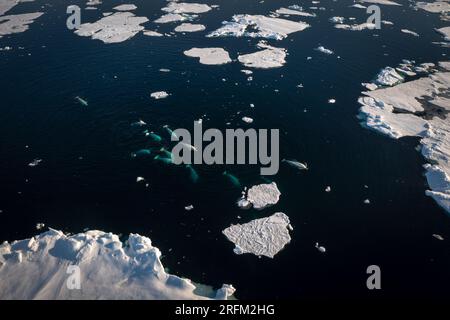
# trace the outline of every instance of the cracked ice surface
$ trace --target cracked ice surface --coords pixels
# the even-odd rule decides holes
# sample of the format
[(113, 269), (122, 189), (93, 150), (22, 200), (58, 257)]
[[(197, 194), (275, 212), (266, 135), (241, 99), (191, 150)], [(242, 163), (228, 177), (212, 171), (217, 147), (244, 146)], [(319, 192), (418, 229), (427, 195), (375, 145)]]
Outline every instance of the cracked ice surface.
[(272, 258), (287, 245), (291, 240), (288, 230), (292, 229), (288, 216), (283, 213), (279, 212), (269, 217), (253, 220), (247, 223), (243, 224), (232, 225), (221, 232), (235, 245), (234, 251), (236, 254), (251, 253), (260, 256), (265, 256)]
[[(150, 239), (136, 234), (130, 234), (126, 244), (122, 243), (117, 235), (100, 231), (90, 231), (70, 236), (66, 235), (60, 231), (50, 230), (33, 238), (0, 245), (0, 299), (161, 299), (209, 299), (200, 292), (202, 286), (198, 287), (188, 279), (166, 273), (160, 260), (161, 254), (160, 250), (153, 246)], [(80, 268), (81, 278), (86, 277), (90, 281), (81, 281), (81, 290), (72, 290), (67, 288), (68, 266), (76, 266)], [(216, 292), (215, 299), (227, 299), (236, 290), (230, 285), (224, 285)]]
[(136, 17), (132, 12), (117, 12), (92, 23), (87, 23), (81, 24), (80, 28), (74, 32), (80, 36), (85, 36), (100, 40), (106, 43), (117, 43), (125, 41), (131, 38), (144, 29), (144, 27), (139, 25), (149, 21), (146, 17)]
[[(274, 39), (279, 40), (286, 38), (291, 33), (301, 31), (309, 27), (309, 24), (302, 22), (297, 22), (285, 19), (268, 17), (261, 15), (252, 15), (244, 14), (246, 15), (239, 14), (241, 15), (234, 15), (231, 22), (226, 21), (222, 22), (223, 26), (209, 34), (208, 37), (230, 36), (239, 37), (245, 36), (246, 37)], [(248, 27), (253, 27), (257, 31), (247, 31)]]
[(420, 136), (421, 153), (430, 163), (425, 165), (427, 182), (431, 190), (427, 190), (426, 194), (430, 196), (450, 214), (450, 122), (447, 117), (450, 112), (450, 62), (440, 62), (439, 71), (412, 81), (402, 83), (386, 88), (379, 89), (368, 92), (363, 92), (364, 97), (360, 97), (358, 101), (361, 105), (359, 116), (364, 126), (382, 133), (396, 139), (406, 136)]
[(277, 183), (273, 182), (269, 184), (264, 184), (256, 185), (250, 188), (247, 193), (247, 200), (252, 203), (253, 207), (256, 209), (262, 209), (268, 206), (276, 204), (279, 200), (281, 193), (278, 189), (276, 184)]

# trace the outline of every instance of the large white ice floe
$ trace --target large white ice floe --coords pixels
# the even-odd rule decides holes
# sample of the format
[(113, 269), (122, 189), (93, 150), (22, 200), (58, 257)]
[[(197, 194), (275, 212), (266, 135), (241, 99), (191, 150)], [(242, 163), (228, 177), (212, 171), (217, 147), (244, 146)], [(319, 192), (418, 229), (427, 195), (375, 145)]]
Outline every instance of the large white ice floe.
[(0, 3), (0, 16), (4, 14), (8, 11), (10, 10), (21, 2), (20, 0), (2, 0)]
[(176, 14), (172, 13), (168, 13), (168, 14), (163, 15), (159, 18), (154, 21), (156, 23), (165, 23), (178, 22), (188, 20), (189, 20), (193, 17), (186, 15)]
[(205, 26), (201, 24), (182, 23), (174, 29), (174, 31), (179, 32), (196, 32), (205, 30)]
[(398, 84), (392, 87), (379, 89), (362, 93), (366, 96), (359, 98), (359, 102), (362, 106), (358, 117), (362, 120), (363, 125), (396, 139), (406, 136), (420, 136), (421, 150), (422, 154), (429, 162), (425, 167), (427, 181), (430, 189), (425, 193), (435, 199), (446, 211), (450, 213), (450, 122), (448, 116), (450, 112), (450, 62), (439, 63), (439, 71), (419, 79)]
[(209, 11), (213, 8), (206, 4), (192, 3), (177, 2), (173, 1), (174, 2), (169, 2), (167, 6), (161, 9), (162, 11), (170, 13), (174, 13), (178, 14), (185, 13), (196, 13), (194, 14), (204, 13)]
[(224, 64), (228, 63), (232, 61), (227, 51), (222, 48), (192, 48), (192, 49), (184, 51), (184, 55), (191, 57), (199, 58), (199, 62), (206, 65), (217, 65)]
[(258, 43), (258, 48), (263, 49), (253, 53), (241, 55), (238, 56), (238, 61), (247, 67), (256, 68), (260, 68), (264, 69), (282, 67), (286, 63), (285, 59), (287, 54), (286, 53), (286, 49), (271, 46), (266, 43), (262, 41)]
[(303, 22), (299, 22), (278, 18), (274, 18), (261, 15), (256, 15), (240, 14), (232, 16), (232, 22), (224, 21), (222, 27), (208, 34), (208, 37), (230, 36), (239, 37), (246, 36), (244, 37), (263, 38), (280, 40), (286, 38), (290, 33), (301, 31), (309, 27), (309, 24)]
[[(90, 231), (70, 236), (66, 235), (60, 231), (51, 230), (32, 238), (0, 245), (0, 299), (189, 299), (206, 299), (210, 298), (227, 299), (235, 290), (231, 285), (225, 285), (210, 297), (201, 285), (197, 288), (191, 280), (166, 273), (160, 259), (162, 254), (159, 249), (153, 246), (149, 238), (131, 233), (124, 245), (117, 235), (100, 231)], [(80, 276), (79, 287), (75, 278), (78, 274)]]
[(421, 1), (416, 3), (416, 7), (431, 13), (439, 13), (450, 12), (450, 2), (448, 1), (442, 0), (444, 1), (427, 2), (423, 2)]
[(40, 12), (33, 12), (35, 13), (30, 13), (18, 14), (12, 15), (0, 16), (0, 38), (6, 35), (14, 34), (23, 32), (29, 29), (29, 25), (33, 23), (35, 19), (39, 18), (44, 13)]
[(234, 251), (236, 254), (251, 253), (260, 256), (265, 256), (272, 258), (288, 244), (292, 240), (289, 234), (289, 230), (292, 230), (288, 216), (282, 212), (278, 212), (267, 218), (256, 219), (244, 224), (231, 225), (231, 226), (223, 230), (223, 234), (232, 242), (236, 245)]
[(117, 43), (125, 41), (131, 38), (144, 29), (141, 25), (149, 20), (145, 17), (138, 17), (130, 12), (117, 12), (92, 23), (87, 23), (81, 24), (80, 28), (74, 32), (80, 36), (85, 36), (100, 40), (106, 43)]
[(252, 204), (255, 209), (262, 209), (272, 205), (276, 204), (279, 200), (281, 193), (278, 188), (276, 183), (274, 182), (268, 184), (261, 184), (253, 186), (249, 189), (247, 193), (246, 200)]

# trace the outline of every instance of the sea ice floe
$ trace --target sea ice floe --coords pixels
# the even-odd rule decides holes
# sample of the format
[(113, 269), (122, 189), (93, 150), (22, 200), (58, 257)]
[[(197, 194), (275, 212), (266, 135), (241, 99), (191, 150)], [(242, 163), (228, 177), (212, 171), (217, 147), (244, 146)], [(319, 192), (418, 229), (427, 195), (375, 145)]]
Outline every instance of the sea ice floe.
[(156, 31), (148, 30), (144, 30), (143, 33), (143, 35), (148, 36), (158, 37), (162, 37), (164, 35)]
[(391, 5), (400, 6), (402, 5), (393, 1), (387, 0), (358, 0), (359, 2), (366, 3), (378, 4), (385, 5)]
[(167, 6), (161, 9), (161, 10), (165, 12), (178, 14), (183, 13), (196, 13), (194, 14), (204, 13), (209, 11), (212, 9), (209, 5), (205, 4), (193, 3), (188, 3), (180, 2), (172, 1), (174, 2), (169, 2)]
[(242, 121), (243, 121), (250, 124), (251, 122), (252, 124), (254, 120), (252, 118), (245, 116), (243, 118), (242, 116)]
[(189, 20), (194, 17), (191, 16), (178, 14), (170, 13), (169, 13), (163, 15), (154, 21), (156, 23), (164, 23), (179, 22), (187, 20)]
[(290, 6), (289, 8), (285, 8), (283, 7), (279, 9), (278, 9), (274, 12), (279, 15), (283, 15), (292, 16), (290, 15), (296, 16), (311, 17), (315, 17), (316, 15), (314, 14), (305, 12), (299, 9), (295, 9), (294, 6)]
[(6, 35), (14, 34), (23, 32), (29, 29), (29, 25), (33, 23), (35, 19), (39, 18), (44, 12), (35, 12), (33, 13), (18, 14), (14, 15), (0, 16), (0, 38)]
[(281, 193), (278, 189), (277, 184), (273, 182), (269, 184), (263, 184), (252, 186), (247, 192), (246, 199), (252, 204), (255, 209), (262, 209), (272, 205), (276, 204), (279, 200)]
[(258, 48), (263, 49), (263, 50), (248, 54), (239, 55), (237, 60), (247, 67), (256, 68), (260, 68), (264, 69), (281, 67), (287, 62), (285, 61), (286, 55), (286, 49), (283, 48), (273, 47), (262, 41), (258, 43)]
[(192, 49), (184, 51), (184, 55), (191, 57), (200, 58), (199, 62), (206, 65), (217, 65), (224, 64), (228, 63), (232, 61), (227, 51), (222, 48), (192, 48)]
[(103, 41), (105, 43), (117, 43), (125, 41), (131, 38), (144, 29), (141, 25), (149, 20), (145, 17), (138, 17), (130, 12), (117, 12), (94, 22), (81, 24), (80, 28), (75, 31), (76, 34), (80, 36), (86, 36)]
[(164, 91), (157, 91), (159, 92), (154, 92), (149, 95), (154, 99), (158, 100), (159, 99), (163, 99), (168, 97), (170, 95), (166, 92)]
[(226, 238), (235, 244), (234, 252), (237, 254), (250, 253), (260, 256), (264, 256), (272, 258), (288, 244), (292, 240), (289, 234), (289, 230), (292, 230), (288, 216), (282, 212), (278, 212), (267, 218), (256, 219), (244, 224), (231, 225), (231, 226), (222, 231)]
[(331, 17), (329, 20), (330, 22), (335, 23), (343, 24), (345, 20), (345, 18), (344, 17), (336, 16), (335, 17)]
[[(219, 299), (226, 299), (235, 292), (234, 288), (229, 285), (225, 285), (216, 292), (215, 296), (209, 297), (201, 294), (210, 290), (202, 290), (203, 286), (198, 286), (188, 279), (169, 274), (165, 271), (160, 259), (162, 254), (159, 249), (153, 246), (149, 238), (135, 234), (130, 234), (127, 241), (122, 243), (117, 235), (100, 231), (90, 231), (70, 236), (52, 229), (33, 238), (0, 245), (0, 299), (47, 299), (51, 300), (86, 299), (204, 299), (212, 298)], [(68, 285), (68, 277), (78, 270), (81, 277), (81, 290), (76, 290), (76, 281)]]
[(367, 29), (371, 30), (376, 28), (376, 25), (373, 23), (369, 23), (365, 22), (365, 23), (349, 25), (350, 24), (336, 24), (334, 27), (338, 29), (348, 30), (353, 31), (361, 31)]
[(131, 11), (137, 9), (137, 7), (133, 4), (122, 4), (124, 5), (120, 5), (113, 8), (114, 10), (119, 11)]
[(450, 27), (442, 27), (444, 28), (436, 29), (436, 31), (443, 35), (445, 40), (448, 41), (450, 41)]
[(320, 46), (315, 49), (316, 50), (323, 53), (330, 55), (334, 53), (333, 51), (322, 46)]
[(401, 29), (401, 32), (408, 34), (410, 34), (414, 36), (419, 37), (419, 34), (413, 31), (406, 29)]
[(232, 16), (232, 22), (224, 21), (222, 27), (206, 35), (210, 37), (228, 36), (241, 37), (243, 36), (256, 38), (260, 37), (263, 38), (280, 40), (287, 37), (291, 33), (301, 31), (309, 27), (309, 24), (302, 22), (296, 22), (289, 20), (278, 18), (274, 18), (261, 15), (256, 15), (241, 14)]
[(418, 2), (416, 3), (416, 7), (429, 12), (434, 13), (439, 13), (450, 12), (450, 5), (449, 1), (448, 1), (442, 0), (444, 1), (426, 2)]
[(404, 81), (404, 77), (399, 74), (394, 68), (390, 67), (386, 67), (380, 71), (377, 75), (375, 81), (376, 84), (383, 86), (393, 86), (400, 83)]
[(174, 31), (179, 32), (196, 32), (205, 30), (205, 26), (201, 24), (182, 23), (181, 25), (177, 26), (174, 30)]
[(398, 84), (392, 87), (379, 89), (368, 92), (363, 92), (364, 97), (360, 97), (358, 101), (362, 106), (358, 117), (362, 120), (363, 125), (396, 139), (406, 136), (417, 136), (421, 138), (421, 153), (430, 162), (424, 166), (426, 171), (425, 175), (430, 189), (425, 193), (435, 199), (446, 211), (450, 213), (450, 122), (448, 118), (450, 111), (450, 100), (448, 92), (450, 91), (450, 62), (440, 62), (438, 71), (418, 79)]
[(10, 10), (17, 5), (22, 2), (26, 2), (25, 1), (15, 0), (2, 0), (0, 3), (0, 16), (5, 14), (6, 12)]

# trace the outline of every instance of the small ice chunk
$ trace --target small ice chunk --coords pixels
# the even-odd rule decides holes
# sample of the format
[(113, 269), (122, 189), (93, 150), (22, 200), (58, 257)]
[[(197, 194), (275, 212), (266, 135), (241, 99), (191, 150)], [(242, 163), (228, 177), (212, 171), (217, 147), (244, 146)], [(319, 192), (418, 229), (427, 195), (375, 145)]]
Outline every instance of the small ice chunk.
[(323, 53), (330, 55), (334, 53), (333, 51), (322, 46), (320, 46), (315, 49), (316, 50)]
[(42, 159), (34, 159), (33, 161), (28, 164), (28, 166), (33, 167), (37, 166), (38, 165), (42, 162)]
[(419, 37), (419, 34), (413, 31), (406, 29), (401, 29), (401, 32), (408, 34), (410, 34), (414, 36)]
[(260, 68), (264, 69), (282, 67), (285, 63), (286, 53), (286, 49), (282, 48), (273, 47), (262, 41), (258, 43), (258, 48), (265, 49), (254, 53), (246, 54), (238, 56), (238, 60), (247, 67)]
[(325, 253), (326, 252), (326, 248), (322, 246), (321, 247), (317, 241), (315, 244), (315, 248), (319, 250), (321, 253)]
[(329, 104), (333, 104), (337, 101), (336, 100), (332, 98), (328, 100), (328, 101)]
[(45, 224), (43, 223), (37, 223), (36, 226), (36, 230), (40, 230), (44, 228), (45, 226)]
[(190, 211), (194, 209), (194, 206), (192, 205), (187, 205), (189, 206), (185, 206), (185, 210), (188, 211)]
[(369, 199), (365, 199), (364, 202), (364, 204), (370, 204), (370, 200)]
[(148, 30), (144, 30), (143, 33), (146, 37), (147, 36), (162, 37), (164, 35), (156, 31)]
[(150, 94), (151, 97), (157, 100), (159, 99), (163, 99), (168, 97), (170, 95), (167, 92), (163, 91), (157, 91), (159, 92), (154, 92)]
[(243, 118), (242, 116), (242, 121), (243, 121), (250, 124), (251, 123), (254, 121), (252, 118), (244, 116)]
[(325, 192), (331, 192), (331, 188), (332, 187), (328, 186), (325, 188)]
[(139, 175), (136, 179), (136, 182), (141, 182), (145, 181), (145, 178), (140, 176)]
[(288, 216), (280, 212), (278, 212), (267, 218), (256, 219), (244, 224), (231, 225), (231, 226), (222, 231), (226, 238), (235, 244), (234, 252), (237, 254), (250, 253), (260, 256), (264, 256), (272, 258), (287, 245), (291, 240), (289, 233), (290, 222)]

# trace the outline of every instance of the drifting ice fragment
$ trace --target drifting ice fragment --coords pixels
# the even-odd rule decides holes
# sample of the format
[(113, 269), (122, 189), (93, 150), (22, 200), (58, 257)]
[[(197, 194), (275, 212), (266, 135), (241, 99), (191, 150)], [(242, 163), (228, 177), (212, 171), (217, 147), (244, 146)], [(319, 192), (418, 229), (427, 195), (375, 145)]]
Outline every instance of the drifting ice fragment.
[(38, 165), (42, 162), (42, 159), (34, 159), (33, 161), (28, 164), (28, 166), (33, 167), (37, 166)]
[(282, 159), (282, 162), (284, 162), (300, 170), (308, 170), (308, 168), (307, 163), (302, 163), (296, 160), (290, 160)]
[(75, 97), (75, 98), (80, 104), (84, 106), (88, 106), (88, 102), (84, 99), (78, 96)]
[(326, 248), (322, 246), (319, 246), (319, 243), (317, 242), (316, 241), (315, 248), (317, 248), (321, 253), (325, 253), (326, 252)]
[(242, 121), (243, 121), (250, 124), (251, 123), (253, 122), (253, 119), (249, 117), (245, 117), (245, 115), (242, 119)]
[(163, 91), (159, 91), (157, 92), (152, 92), (150, 96), (155, 99), (161, 99), (166, 98), (170, 95), (167, 92)]
[(223, 233), (229, 240), (235, 244), (234, 252), (237, 254), (250, 253), (260, 256), (265, 256), (272, 258), (285, 247), (285, 245), (291, 241), (289, 230), (291, 228), (288, 216), (283, 213), (279, 212), (267, 218), (256, 219), (249, 222), (249, 223), (233, 225), (223, 230)]
[(276, 204), (279, 200), (281, 193), (278, 189), (276, 184), (277, 183), (273, 182), (269, 184), (264, 184), (256, 185), (250, 188), (247, 193), (247, 200), (252, 204), (255, 209), (262, 209), (268, 206)]
[(433, 234), (432, 236), (438, 240), (443, 241), (444, 239), (441, 235), (437, 234)]

